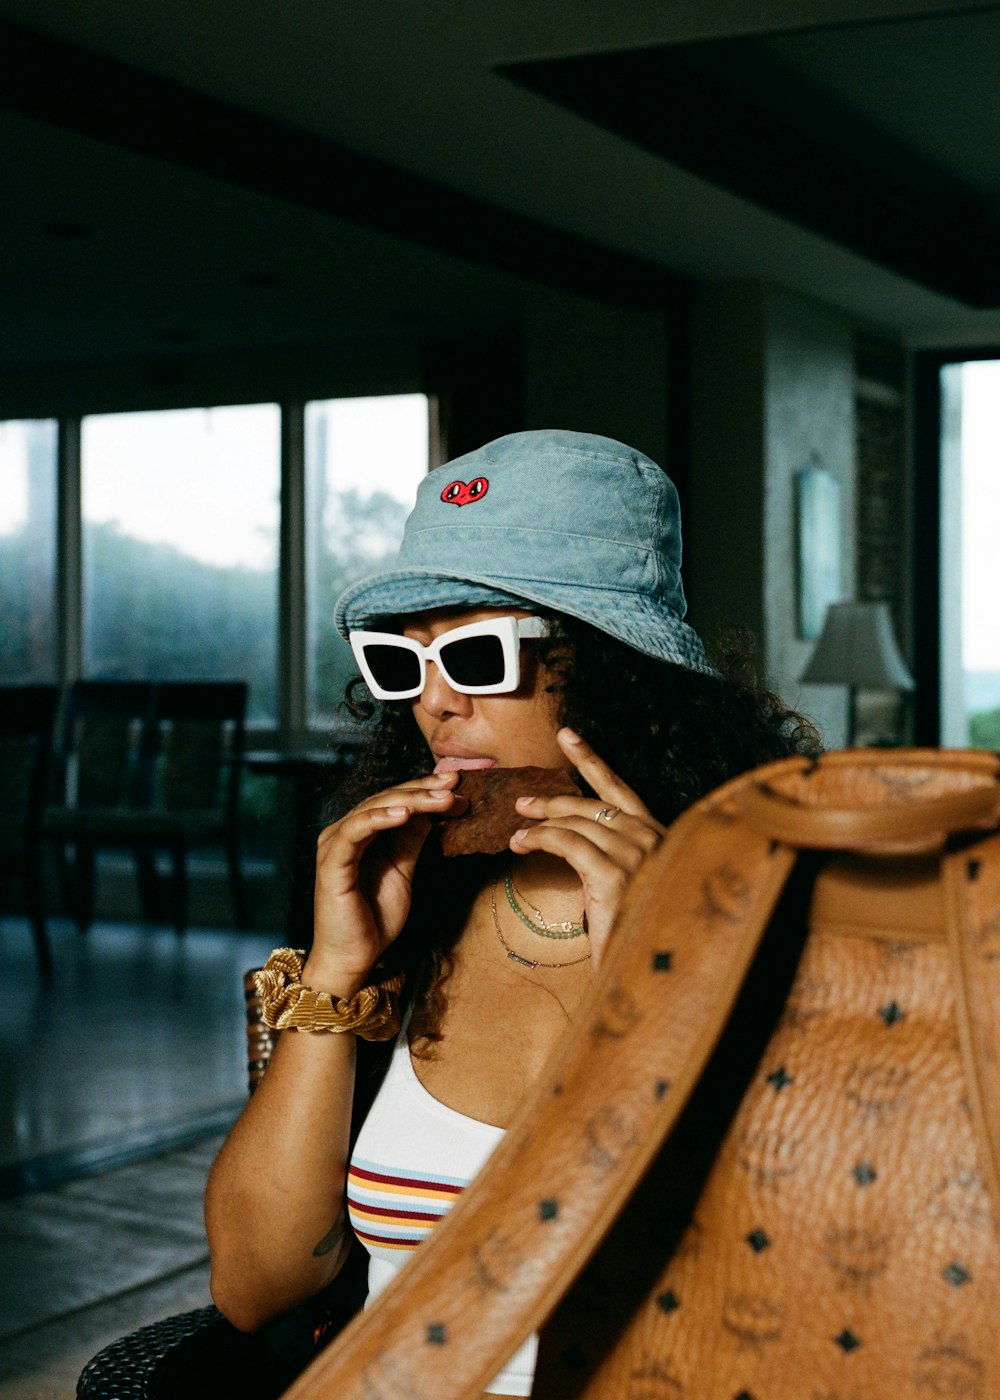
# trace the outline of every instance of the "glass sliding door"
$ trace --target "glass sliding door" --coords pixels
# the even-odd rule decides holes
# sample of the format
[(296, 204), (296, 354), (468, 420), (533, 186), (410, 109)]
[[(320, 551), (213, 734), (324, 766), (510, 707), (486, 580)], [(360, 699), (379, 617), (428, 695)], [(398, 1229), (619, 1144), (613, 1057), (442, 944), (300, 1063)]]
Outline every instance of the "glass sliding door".
[(941, 371), (941, 484), (942, 587), (941, 592), (941, 742), (947, 745), (1000, 749), (1000, 361), (999, 357), (944, 365)]
[(422, 393), (309, 402), (305, 419), (306, 467), (305, 523), (306, 567), (307, 721), (313, 727), (346, 722), (337, 707), (347, 681), (356, 671), (349, 646), (339, 637), (332, 622), (335, 598), (346, 585), (385, 566), (395, 556), (420, 478), (429, 470), (430, 404)]
[(91, 416), (83, 419), (81, 450), (84, 591), (83, 673), (91, 677), (146, 679), (246, 679), (250, 684), (249, 719), (271, 721), (277, 713), (277, 578), (280, 478), (280, 413), (276, 404), (249, 405)]
[(52, 682), (57, 676), (55, 620), (55, 573), (57, 518), (57, 423), (52, 420), (0, 421), (0, 684)]

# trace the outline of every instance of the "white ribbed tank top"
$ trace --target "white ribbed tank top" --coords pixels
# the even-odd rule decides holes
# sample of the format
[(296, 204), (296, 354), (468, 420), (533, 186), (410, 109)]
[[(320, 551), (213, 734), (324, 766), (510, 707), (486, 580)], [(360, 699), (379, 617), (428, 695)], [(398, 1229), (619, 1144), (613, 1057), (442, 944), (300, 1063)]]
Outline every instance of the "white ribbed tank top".
[[(349, 1166), (347, 1195), (349, 1218), (357, 1238), (369, 1254), (369, 1303), (387, 1286), (481, 1168), (504, 1135), (503, 1129), (460, 1114), (434, 1098), (418, 1079), (410, 1057), (407, 1026), (403, 1024), (388, 1070), (360, 1131)], [(487, 1389), (502, 1395), (530, 1396), (538, 1345), (537, 1335), (528, 1338)]]

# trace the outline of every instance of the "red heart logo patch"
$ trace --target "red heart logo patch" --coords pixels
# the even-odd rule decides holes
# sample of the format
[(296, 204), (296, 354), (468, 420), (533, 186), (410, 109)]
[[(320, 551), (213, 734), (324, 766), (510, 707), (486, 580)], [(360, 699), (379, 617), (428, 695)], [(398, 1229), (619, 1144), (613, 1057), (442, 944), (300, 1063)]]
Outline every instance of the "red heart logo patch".
[(440, 499), (446, 503), (462, 506), (483, 499), (489, 488), (488, 478), (478, 477), (467, 483), (460, 480), (453, 481), (442, 491)]

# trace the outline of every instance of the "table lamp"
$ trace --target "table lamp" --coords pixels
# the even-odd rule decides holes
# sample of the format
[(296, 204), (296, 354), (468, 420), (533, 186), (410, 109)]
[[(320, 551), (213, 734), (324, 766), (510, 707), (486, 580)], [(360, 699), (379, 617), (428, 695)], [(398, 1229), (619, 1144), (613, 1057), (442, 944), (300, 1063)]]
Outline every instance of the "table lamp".
[(912, 691), (915, 683), (898, 649), (887, 602), (845, 602), (830, 605), (812, 657), (800, 679), (803, 683), (847, 686), (849, 691), (848, 747), (853, 746), (855, 737), (857, 692), (859, 688), (882, 690)]

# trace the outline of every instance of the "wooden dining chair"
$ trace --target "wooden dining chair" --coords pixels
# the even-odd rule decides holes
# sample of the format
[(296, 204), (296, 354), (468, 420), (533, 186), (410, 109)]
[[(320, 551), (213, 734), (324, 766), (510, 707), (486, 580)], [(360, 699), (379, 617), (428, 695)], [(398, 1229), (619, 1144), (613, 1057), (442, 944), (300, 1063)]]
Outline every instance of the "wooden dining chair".
[(39, 969), (45, 977), (52, 973), (52, 960), (47, 930), (42, 863), (42, 818), (46, 797), (52, 751), (52, 740), (60, 693), (58, 687), (50, 683), (0, 687), (0, 866), (6, 872), (19, 872), (22, 879)]
[(237, 923), (249, 923), (249, 908), (243, 892), (239, 842), (239, 793), (248, 683), (238, 680), (161, 682), (79, 681), (70, 688), (57, 754), (59, 798), (45, 813), (45, 833), (62, 850), (71, 847), (74, 855), (73, 905), (80, 928), (87, 928), (93, 919), (95, 853), (111, 846), (129, 851), (135, 859), (144, 916), (154, 918), (161, 905), (155, 859), (164, 850), (171, 859), (172, 918), (178, 933), (186, 930), (188, 919), (188, 855), (193, 848), (216, 845), (224, 848)]
[[(43, 835), (55, 848), (77, 924), (84, 931), (93, 921), (96, 851), (105, 846), (129, 846), (131, 824), (137, 812), (148, 804), (150, 773), (147, 759), (153, 684), (146, 681), (78, 680), (69, 687), (64, 702), (55, 750), (53, 796), (43, 815)], [(145, 905), (150, 891), (149, 871), (140, 871), (140, 887)]]
[(239, 809), (241, 769), (248, 688), (246, 681), (161, 681), (154, 688), (149, 718), (145, 761), (149, 766), (147, 802), (129, 820), (130, 839), (138, 859), (154, 860), (157, 851), (166, 850), (170, 856), (173, 917), (177, 932), (184, 932), (188, 921), (188, 854), (195, 848), (221, 845), (226, 859), (235, 920), (241, 926), (251, 922), (242, 880)]

